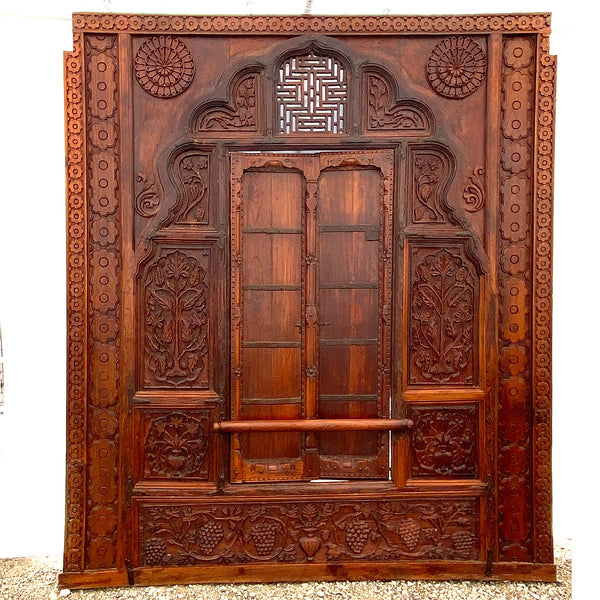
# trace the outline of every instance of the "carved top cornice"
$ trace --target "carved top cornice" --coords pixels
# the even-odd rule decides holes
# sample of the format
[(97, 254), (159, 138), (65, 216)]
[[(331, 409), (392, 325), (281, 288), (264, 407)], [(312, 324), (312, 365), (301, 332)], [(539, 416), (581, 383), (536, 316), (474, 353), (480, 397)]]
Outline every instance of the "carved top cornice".
[(263, 35), (288, 33), (295, 34), (382, 34), (465, 34), (503, 32), (550, 34), (551, 13), (523, 13), (507, 14), (410, 16), (390, 15), (368, 16), (351, 15), (319, 16), (315, 15), (281, 16), (258, 15), (204, 16), (169, 15), (144, 15), (101, 13), (74, 13), (73, 18), (73, 27), (76, 32), (125, 32), (151, 34), (159, 33), (240, 34), (254, 33)]

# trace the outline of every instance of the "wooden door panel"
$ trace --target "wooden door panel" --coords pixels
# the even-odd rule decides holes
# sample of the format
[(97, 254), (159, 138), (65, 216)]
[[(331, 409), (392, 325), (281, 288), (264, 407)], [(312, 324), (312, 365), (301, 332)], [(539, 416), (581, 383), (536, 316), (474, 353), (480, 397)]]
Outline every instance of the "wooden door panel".
[(68, 200), (68, 343), (67, 520), (62, 585), (69, 588), (166, 582), (425, 577), (553, 579), (550, 482), (551, 234), (555, 62), (548, 52), (549, 15), (329, 17), (215, 17), (74, 14), (75, 44), (65, 63)]

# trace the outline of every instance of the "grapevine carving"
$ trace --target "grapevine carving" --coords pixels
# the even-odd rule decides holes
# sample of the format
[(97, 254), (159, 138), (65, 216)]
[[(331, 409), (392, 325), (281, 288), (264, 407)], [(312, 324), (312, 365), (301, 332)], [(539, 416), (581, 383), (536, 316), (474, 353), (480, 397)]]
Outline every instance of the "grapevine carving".
[(219, 563), (244, 563), (250, 561), (270, 561), (291, 563), (314, 562), (322, 563), (352, 560), (382, 561), (443, 559), (448, 560), (474, 559), (477, 555), (478, 537), (478, 522), (476, 504), (472, 501), (435, 501), (426, 503), (358, 501), (354, 503), (344, 502), (321, 502), (262, 504), (250, 503), (228, 504), (224, 502), (199, 506), (146, 506), (141, 509), (141, 531), (140, 564), (168, 566)]
[(410, 383), (473, 383), (473, 334), (475, 314), (475, 280), (472, 268), (459, 256), (445, 249), (431, 250), (414, 268), (414, 278), (411, 289), (410, 346), (411, 354)]
[(147, 383), (165, 383), (177, 386), (194, 384), (205, 369), (205, 357), (208, 353), (207, 338), (207, 317), (205, 271), (195, 258), (186, 255), (180, 251), (175, 251), (162, 257), (149, 269), (145, 291), (145, 329), (146, 375)]

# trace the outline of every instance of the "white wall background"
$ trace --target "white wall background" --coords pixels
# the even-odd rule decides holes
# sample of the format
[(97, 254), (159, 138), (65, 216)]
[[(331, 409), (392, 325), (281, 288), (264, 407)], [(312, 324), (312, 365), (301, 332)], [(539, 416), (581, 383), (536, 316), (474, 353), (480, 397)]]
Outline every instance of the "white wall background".
[[(0, 314), (4, 340), (5, 368), (5, 407), (0, 419), (0, 557), (61, 553), (64, 521), (65, 387), (65, 235), (63, 74), (62, 51), (72, 49), (70, 13), (92, 11), (200, 14), (212, 12), (216, 4), (202, 0), (94, 0), (33, 0), (23, 3), (7, 0), (0, 11), (0, 55), (2, 59), (0, 101)], [(425, 14), (553, 11), (552, 53), (559, 55), (556, 142), (554, 304), (554, 527), (556, 537), (575, 537), (576, 578), (582, 581), (594, 572), (592, 544), (598, 529), (598, 449), (595, 443), (600, 433), (599, 391), (600, 345), (598, 286), (600, 279), (600, 249), (598, 165), (598, 83), (595, 26), (600, 15), (597, 3), (550, 0), (531, 2), (486, 0), (453, 2), (424, 0), (408, 5), (398, 0), (313, 0), (313, 14), (360, 13)], [(219, 13), (279, 13), (283, 4), (275, 0), (219, 0)], [(304, 0), (285, 2), (286, 13), (303, 13)]]

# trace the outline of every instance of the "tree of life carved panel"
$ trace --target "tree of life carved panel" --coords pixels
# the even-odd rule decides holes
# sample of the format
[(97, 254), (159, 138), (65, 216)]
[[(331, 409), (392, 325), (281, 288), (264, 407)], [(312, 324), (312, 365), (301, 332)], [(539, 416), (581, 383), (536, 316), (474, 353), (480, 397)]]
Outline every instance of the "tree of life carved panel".
[(279, 68), (276, 95), (279, 132), (288, 134), (304, 132), (321, 133), (344, 133), (347, 116), (347, 94), (348, 86), (346, 69), (340, 61), (330, 56), (321, 56), (312, 52), (304, 56), (294, 56), (285, 61)]
[(160, 257), (150, 268), (147, 274), (144, 299), (145, 385), (207, 387), (206, 356), (208, 352), (208, 326), (205, 269), (194, 257), (177, 250)]
[(410, 303), (410, 355), (409, 380), (411, 384), (472, 384), (474, 377), (474, 358), (475, 302), (478, 288), (473, 268), (460, 254), (457, 248), (414, 248), (413, 253), (412, 277)]

